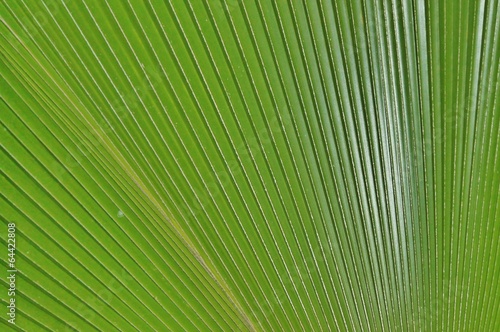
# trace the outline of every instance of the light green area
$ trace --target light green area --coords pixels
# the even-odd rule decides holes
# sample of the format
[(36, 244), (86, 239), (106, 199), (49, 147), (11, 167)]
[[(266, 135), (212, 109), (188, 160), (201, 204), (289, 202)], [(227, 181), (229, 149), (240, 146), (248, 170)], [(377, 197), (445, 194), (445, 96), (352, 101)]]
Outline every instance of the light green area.
[[(500, 202), (499, 1), (287, 0), (146, 0), (68, 1), (0, 0), (0, 192), (2, 285), (0, 330), (49, 331), (496, 331), (500, 323)], [(15, 326), (7, 323), (7, 223), (16, 222), (17, 313)]]

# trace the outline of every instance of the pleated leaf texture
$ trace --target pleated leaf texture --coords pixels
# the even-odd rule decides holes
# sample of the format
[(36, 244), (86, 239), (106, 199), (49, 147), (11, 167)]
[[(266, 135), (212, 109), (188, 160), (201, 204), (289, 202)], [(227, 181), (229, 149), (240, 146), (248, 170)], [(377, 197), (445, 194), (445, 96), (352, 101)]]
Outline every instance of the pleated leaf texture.
[[(1, 232), (1, 331), (500, 331), (500, 258), (499, 54), (500, 13), (499, 0), (100, 0), (2, 0), (0, 6)], [(8, 224), (15, 223), (16, 323), (9, 322)]]

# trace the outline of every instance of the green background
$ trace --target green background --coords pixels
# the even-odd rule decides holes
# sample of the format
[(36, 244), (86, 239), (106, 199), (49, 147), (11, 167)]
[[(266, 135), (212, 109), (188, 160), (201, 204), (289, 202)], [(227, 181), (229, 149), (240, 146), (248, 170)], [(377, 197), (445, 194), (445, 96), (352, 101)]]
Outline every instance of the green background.
[(0, 6), (0, 138), (0, 210), (2, 222), (0, 260), (7, 271), (7, 223), (16, 222), (17, 311), (16, 326), (7, 324), (7, 287), (0, 292), (2, 329), (33, 331), (339, 331), (497, 331), (500, 323), (500, 250), (499, 61), (499, 0), (380, 0), (282, 0), (60, 1), (2, 0)]

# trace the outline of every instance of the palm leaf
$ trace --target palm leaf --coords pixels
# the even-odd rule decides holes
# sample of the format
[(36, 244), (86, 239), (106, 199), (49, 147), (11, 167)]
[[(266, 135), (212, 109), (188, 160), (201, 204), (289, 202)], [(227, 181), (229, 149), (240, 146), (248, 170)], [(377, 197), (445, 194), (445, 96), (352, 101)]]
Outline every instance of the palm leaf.
[[(345, 331), (492, 331), (498, 329), (500, 313), (499, 144), (499, 1), (344, 1), (241, 1), (237, 0), (171, 1), (3, 0), (0, 6), (1, 176), (2, 264), (8, 271), (7, 224), (16, 223), (16, 323), (3, 313), (3, 328), (19, 331), (212, 331)], [(1, 278), (5, 288), (0, 297), (4, 308), (10, 303), (8, 279)]]

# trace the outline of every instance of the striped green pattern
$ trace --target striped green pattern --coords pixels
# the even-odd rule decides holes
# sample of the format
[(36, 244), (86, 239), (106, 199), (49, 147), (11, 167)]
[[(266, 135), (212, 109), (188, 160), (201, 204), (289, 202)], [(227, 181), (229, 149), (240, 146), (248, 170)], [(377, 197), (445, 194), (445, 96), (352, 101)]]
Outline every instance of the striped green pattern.
[[(499, 0), (15, 0), (0, 0), (0, 191), (1, 330), (34, 331), (500, 331), (500, 159)], [(16, 325), (7, 322), (8, 287), (7, 223), (16, 223)]]

